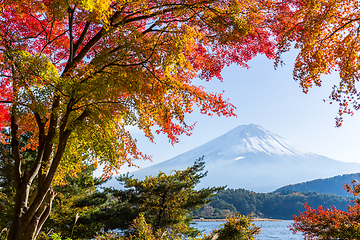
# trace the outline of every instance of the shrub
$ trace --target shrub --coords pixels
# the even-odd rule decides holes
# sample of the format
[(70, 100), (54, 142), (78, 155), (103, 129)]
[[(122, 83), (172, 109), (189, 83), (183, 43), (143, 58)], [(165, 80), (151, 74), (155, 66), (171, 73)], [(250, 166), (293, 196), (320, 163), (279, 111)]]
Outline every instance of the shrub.
[(255, 235), (258, 235), (260, 232), (260, 227), (257, 227), (253, 224), (251, 219), (250, 219), (246, 216), (241, 215), (237, 215), (226, 219), (226, 222), (221, 225), (219, 229), (215, 229), (209, 236), (204, 236), (203, 240), (247, 240), (255, 239)]

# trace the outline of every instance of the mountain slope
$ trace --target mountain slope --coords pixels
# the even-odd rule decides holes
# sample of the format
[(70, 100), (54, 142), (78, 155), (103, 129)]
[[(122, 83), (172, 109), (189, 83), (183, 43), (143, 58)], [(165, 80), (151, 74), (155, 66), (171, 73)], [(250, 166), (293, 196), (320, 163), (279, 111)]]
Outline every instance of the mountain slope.
[[(257, 193), (242, 189), (227, 189), (216, 196), (213, 201), (209, 205), (214, 208), (214, 214), (212, 217), (217, 217), (215, 214), (221, 214), (226, 215), (230, 210), (232, 214), (239, 213), (243, 215), (254, 214), (265, 218), (286, 219), (292, 219), (292, 215), (298, 215), (300, 211), (305, 211), (304, 204), (307, 203), (312, 208), (318, 208), (320, 204), (324, 208), (330, 208), (331, 206), (335, 206), (337, 210), (347, 211), (347, 207), (354, 198), (352, 197), (344, 197), (332, 194), (317, 193), (313, 192), (291, 193), (288, 192), (283, 194), (263, 193)], [(203, 208), (193, 212), (196, 218), (204, 217), (203, 218), (209, 217), (209, 211), (205, 212)]]
[(208, 170), (208, 176), (202, 180), (198, 187), (217, 186), (221, 186), (226, 185), (230, 188), (242, 188), (259, 192), (268, 192), (288, 184), (301, 182), (319, 178), (324, 178), (346, 173), (351, 173), (360, 172), (360, 164), (356, 163), (347, 163), (338, 161), (303, 150), (291, 144), (279, 136), (257, 125), (252, 124), (240, 126), (219, 137), (200, 146), (173, 158), (155, 165), (134, 172), (135, 178), (142, 178), (148, 175), (157, 175), (160, 170), (167, 173), (174, 169), (181, 170), (193, 164), (194, 160), (205, 155), (206, 170)]
[(274, 191), (274, 193), (279, 193), (285, 191), (302, 192), (307, 191), (311, 191), (321, 193), (325, 193), (334, 194), (342, 196), (352, 196), (354, 195), (348, 192), (344, 189), (345, 184), (349, 182), (350, 186), (352, 181), (355, 180), (359, 183), (360, 179), (358, 172), (354, 174), (345, 174), (323, 179), (317, 179), (310, 181), (289, 185), (280, 188)]

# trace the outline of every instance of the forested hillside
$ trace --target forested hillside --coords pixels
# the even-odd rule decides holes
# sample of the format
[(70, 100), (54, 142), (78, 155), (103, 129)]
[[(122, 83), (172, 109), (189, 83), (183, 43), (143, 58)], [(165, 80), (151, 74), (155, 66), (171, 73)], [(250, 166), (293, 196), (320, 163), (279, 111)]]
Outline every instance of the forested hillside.
[(351, 197), (344, 197), (332, 194), (327, 194), (312, 192), (298, 192), (284, 191), (280, 193), (257, 193), (242, 189), (227, 189), (215, 197), (214, 201), (198, 210), (193, 212), (194, 218), (223, 218), (238, 213), (244, 215), (251, 215), (255, 217), (260, 217), (282, 219), (291, 219), (292, 216), (304, 210), (304, 204), (307, 202), (312, 208), (316, 208), (321, 204), (325, 209), (335, 205), (337, 209), (346, 210), (346, 205), (350, 203)]
[(294, 192), (315, 191), (313, 192), (336, 194), (342, 196), (353, 196), (344, 189), (344, 185), (347, 183), (352, 184), (350, 183), (354, 180), (360, 181), (359, 173), (354, 173), (352, 174), (347, 174), (339, 175), (334, 177), (322, 179), (318, 179), (301, 183), (290, 185), (285, 186), (274, 191), (274, 193), (278, 193), (289, 190)]

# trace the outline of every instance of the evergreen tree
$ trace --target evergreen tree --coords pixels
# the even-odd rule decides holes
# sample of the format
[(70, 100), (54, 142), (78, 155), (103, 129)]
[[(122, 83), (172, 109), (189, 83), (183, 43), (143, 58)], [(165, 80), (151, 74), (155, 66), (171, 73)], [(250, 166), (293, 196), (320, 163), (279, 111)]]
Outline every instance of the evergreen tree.
[(215, 187), (196, 190), (195, 187), (200, 181), (200, 179), (206, 176), (207, 172), (203, 172), (204, 168), (204, 163), (203, 158), (196, 160), (193, 166), (181, 171), (174, 169), (170, 175), (160, 172), (156, 177), (148, 176), (143, 180), (135, 179), (131, 176), (127, 175), (123, 175), (117, 179), (120, 183), (124, 184), (125, 190), (107, 189), (106, 191), (112, 195), (112, 200), (110, 204), (94, 215), (96, 220), (102, 222), (105, 226), (105, 230), (116, 229), (129, 230), (134, 219), (141, 213), (143, 213), (148, 223), (153, 227), (153, 231), (157, 234), (163, 234), (177, 236), (190, 236), (196, 234), (196, 230), (189, 226), (192, 218), (188, 216), (192, 211), (211, 201), (215, 195), (225, 187)]
[(93, 175), (94, 170), (96, 169), (94, 165), (88, 165), (85, 169), (74, 177), (67, 177), (66, 182), (67, 184), (54, 187), (57, 194), (54, 200), (53, 208), (49, 218), (43, 226), (43, 231), (48, 232), (52, 231), (56, 233), (60, 233), (64, 238), (81, 239), (90, 239), (103, 228), (103, 224), (92, 221), (88, 218), (92, 213), (97, 210), (107, 202), (107, 193), (97, 191), (95, 188), (105, 182), (100, 178), (94, 178)]
[[(10, 145), (0, 144), (0, 231), (10, 227), (12, 216), (14, 206), (13, 203), (13, 198), (14, 194), (12, 174), (13, 165), (11, 159), (10, 149)], [(2, 234), (6, 231), (4, 230)]]

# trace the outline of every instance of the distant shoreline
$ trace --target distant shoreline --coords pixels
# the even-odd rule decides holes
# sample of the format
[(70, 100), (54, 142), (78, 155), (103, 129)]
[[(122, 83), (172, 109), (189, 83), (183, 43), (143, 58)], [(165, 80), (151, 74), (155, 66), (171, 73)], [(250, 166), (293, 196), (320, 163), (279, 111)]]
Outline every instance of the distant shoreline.
[[(198, 222), (224, 222), (227, 220), (225, 219), (207, 219), (202, 218), (198, 219), (194, 219), (191, 221)], [(284, 221), (281, 219), (277, 219), (261, 218), (251, 218), (251, 220), (256, 221)]]

